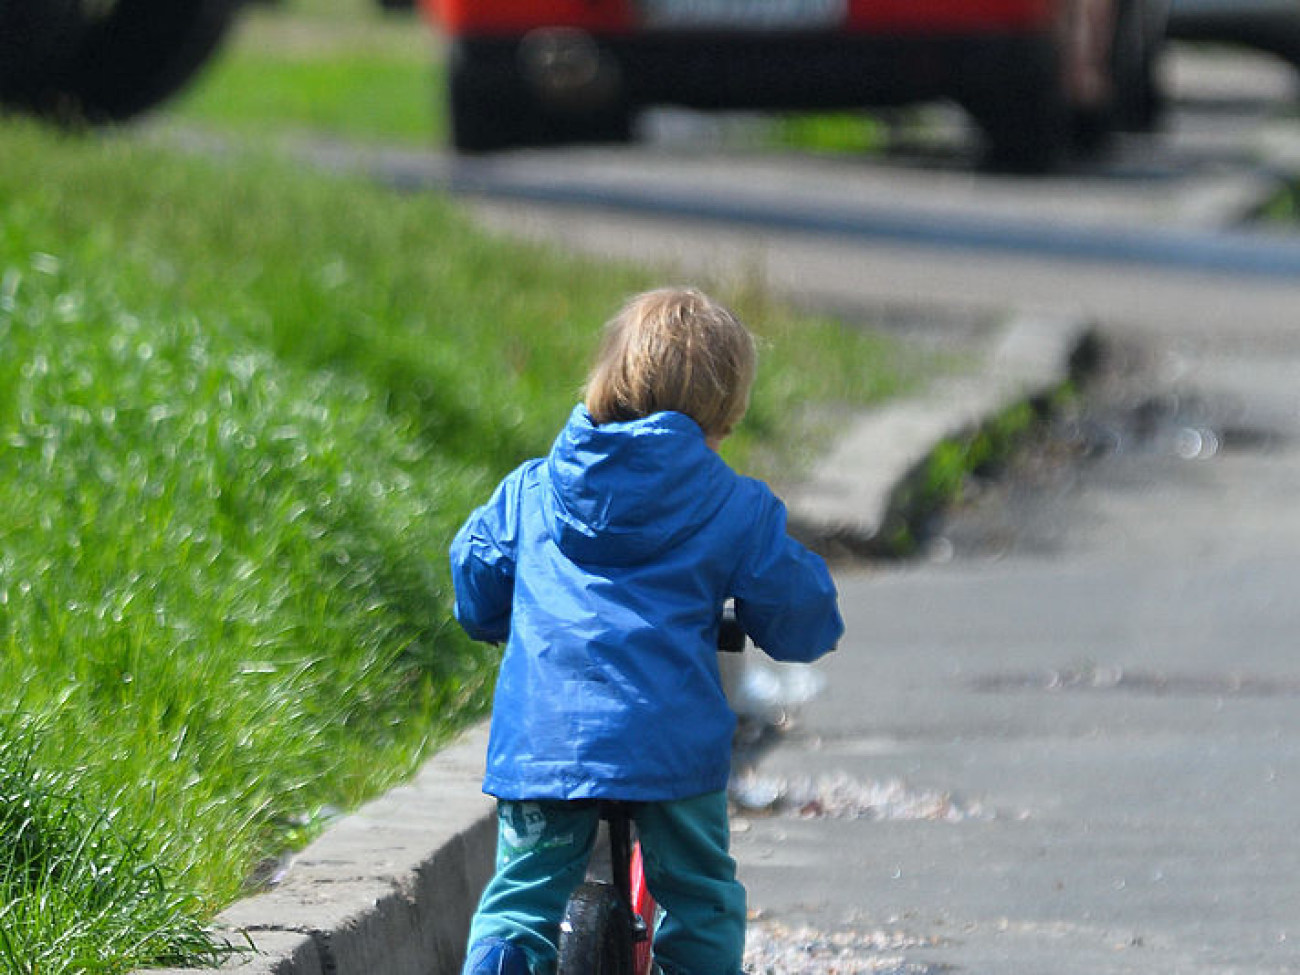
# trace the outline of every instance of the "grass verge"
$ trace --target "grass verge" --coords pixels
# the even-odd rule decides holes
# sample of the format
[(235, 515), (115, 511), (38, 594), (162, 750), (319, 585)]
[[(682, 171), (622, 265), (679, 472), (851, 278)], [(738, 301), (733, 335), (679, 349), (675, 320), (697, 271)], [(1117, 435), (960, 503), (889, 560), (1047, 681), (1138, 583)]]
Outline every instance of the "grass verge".
[(259, 139), (301, 133), (326, 134), (341, 139), (403, 145), (436, 145), (445, 141), (444, 79), (438, 41), (430, 27), (413, 13), (383, 13), (372, 0), (285, 0), (270, 6), (247, 6), (221, 54), (168, 110), (169, 115), (189, 123)]
[[(0, 967), (10, 973), (87, 972), (103, 970), (124, 957), (150, 964), (215, 963), (228, 953), (228, 946), (216, 944), (199, 923), (192, 895), (169, 884), (155, 857), (155, 843), (137, 827), (120, 825), (111, 810), (88, 799), (74, 773), (46, 768), (35, 759), (40, 739), (51, 730), (8, 716), (0, 726), (0, 839), (4, 853), (0, 858)], [(52, 920), (58, 923), (58, 938), (50, 939)]]
[(1253, 221), (1267, 228), (1283, 231), (1295, 229), (1300, 222), (1300, 179), (1285, 180), (1250, 216)]
[[(16, 973), (123, 972), (145, 964), (212, 958), (200, 922), (243, 892), (261, 863), (311, 836), (328, 809), (355, 805), (407, 776), (437, 743), (487, 708), (495, 657), (464, 639), (450, 620), (444, 549), (456, 526), (506, 468), (545, 449), (575, 398), (598, 327), (628, 292), (659, 283), (642, 271), (585, 262), (483, 236), (440, 198), (398, 196), (360, 181), (314, 175), (270, 158), (183, 159), (125, 138), (69, 140), (17, 123), (0, 124), (0, 507), (0, 684), (10, 689), (10, 720), (0, 723), (0, 782), (6, 809), (31, 808), (30, 816), (0, 818), (1, 955)], [(751, 417), (727, 450), (737, 466), (808, 450), (808, 404), (863, 404), (905, 388), (926, 366), (879, 337), (774, 307), (756, 291), (726, 295), (760, 331), (766, 349)]]
[(1081, 372), (1042, 395), (1012, 404), (976, 427), (940, 441), (894, 493), (880, 533), (864, 547), (877, 557), (904, 558), (915, 555), (929, 536), (935, 518), (964, 500), (973, 480), (996, 478), (1010, 460), (1038, 438), (1079, 394), (1079, 384), (1088, 377)]

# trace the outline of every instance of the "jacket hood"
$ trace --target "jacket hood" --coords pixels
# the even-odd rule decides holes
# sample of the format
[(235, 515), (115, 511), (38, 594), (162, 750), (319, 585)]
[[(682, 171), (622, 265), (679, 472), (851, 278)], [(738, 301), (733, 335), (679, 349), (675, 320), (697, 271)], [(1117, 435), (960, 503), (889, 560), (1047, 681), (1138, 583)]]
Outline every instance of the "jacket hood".
[(734, 473), (708, 445), (700, 425), (683, 413), (663, 412), (629, 422), (595, 425), (583, 405), (576, 406), (547, 459), (550, 489), (546, 510), (553, 536), (565, 555), (576, 562), (604, 565), (634, 565), (650, 559), (692, 534), (718, 511), (731, 491)]

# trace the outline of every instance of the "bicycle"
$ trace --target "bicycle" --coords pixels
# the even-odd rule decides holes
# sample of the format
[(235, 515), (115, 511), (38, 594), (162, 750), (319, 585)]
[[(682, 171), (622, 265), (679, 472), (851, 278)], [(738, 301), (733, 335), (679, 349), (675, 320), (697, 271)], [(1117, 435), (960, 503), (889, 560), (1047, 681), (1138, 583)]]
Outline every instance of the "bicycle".
[[(635, 803), (605, 800), (598, 802), (602, 826), (591, 856), (585, 880), (568, 899), (560, 928), (557, 975), (650, 975), (653, 969), (652, 946), (658, 908), (646, 884), (640, 847), (635, 835)], [(719, 653), (741, 653), (746, 645), (746, 635), (729, 607), (723, 617), (718, 640)]]

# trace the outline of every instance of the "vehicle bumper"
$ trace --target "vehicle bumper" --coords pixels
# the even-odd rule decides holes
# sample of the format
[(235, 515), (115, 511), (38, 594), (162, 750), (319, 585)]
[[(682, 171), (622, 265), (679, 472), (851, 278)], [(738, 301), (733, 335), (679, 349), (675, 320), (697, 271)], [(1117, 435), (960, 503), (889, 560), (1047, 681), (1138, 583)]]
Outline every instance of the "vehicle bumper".
[[(480, 64), (519, 70), (539, 100), (563, 109), (566, 100), (590, 104), (592, 97), (616, 98), (632, 108), (666, 103), (702, 109), (779, 109), (802, 110), (892, 105), (950, 97), (959, 101), (989, 89), (1004, 89), (1023, 64), (1041, 61), (1043, 50), (1053, 43), (1048, 34), (1024, 33), (966, 36), (858, 35), (735, 33), (713, 35), (693, 33), (596, 36), (580, 31), (539, 29), (522, 38), (463, 37), (456, 41), (462, 55)], [(601, 78), (601, 90), (595, 93), (581, 84), (584, 77)]]

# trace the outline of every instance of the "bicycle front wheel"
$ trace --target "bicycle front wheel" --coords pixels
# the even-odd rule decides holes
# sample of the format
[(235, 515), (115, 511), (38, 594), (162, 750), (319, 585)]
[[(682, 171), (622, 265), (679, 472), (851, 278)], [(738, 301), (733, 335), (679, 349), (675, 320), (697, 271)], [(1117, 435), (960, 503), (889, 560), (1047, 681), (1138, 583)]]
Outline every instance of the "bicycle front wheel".
[(557, 975), (633, 975), (633, 955), (634, 945), (630, 918), (613, 885), (589, 881), (582, 884), (569, 899), (560, 931)]

